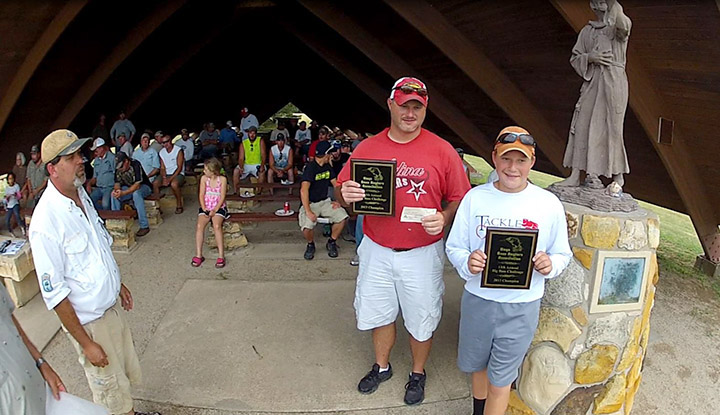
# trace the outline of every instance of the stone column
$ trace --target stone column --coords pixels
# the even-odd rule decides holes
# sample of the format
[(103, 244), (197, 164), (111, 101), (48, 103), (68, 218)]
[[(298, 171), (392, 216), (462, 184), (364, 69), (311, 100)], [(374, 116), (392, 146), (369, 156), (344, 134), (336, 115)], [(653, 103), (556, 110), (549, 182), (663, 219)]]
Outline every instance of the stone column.
[[(513, 391), (508, 414), (541, 415), (630, 414), (642, 376), (641, 369), (647, 349), (650, 316), (659, 275), (656, 252), (659, 241), (659, 221), (655, 214), (641, 209), (630, 213), (602, 212), (565, 202), (569, 238), (574, 257), (566, 270), (557, 278), (547, 281), (537, 332), (523, 364), (517, 384), (519, 390)], [(634, 306), (627, 305), (628, 299), (604, 299), (604, 303), (620, 303), (629, 310), (607, 311), (605, 304), (591, 312), (596, 283), (599, 268), (612, 269), (613, 261), (622, 261), (629, 251), (639, 257), (647, 255), (644, 265), (647, 275), (644, 290), (640, 290), (641, 303)], [(606, 282), (611, 278), (606, 271)], [(607, 261), (615, 256), (620, 259)]]

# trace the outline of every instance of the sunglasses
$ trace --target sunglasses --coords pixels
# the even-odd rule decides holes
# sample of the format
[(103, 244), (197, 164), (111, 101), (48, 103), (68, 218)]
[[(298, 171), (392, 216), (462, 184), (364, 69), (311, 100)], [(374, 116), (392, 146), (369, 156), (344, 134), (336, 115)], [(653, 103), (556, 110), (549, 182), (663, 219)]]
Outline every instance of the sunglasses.
[(497, 138), (496, 143), (500, 143), (507, 144), (516, 142), (519, 139), (522, 144), (529, 145), (536, 147), (536, 142), (532, 136), (528, 134), (508, 133), (504, 133)]
[(404, 84), (404, 85), (393, 88), (393, 90), (398, 90), (406, 94), (410, 94), (414, 93), (422, 97), (424, 97), (428, 95), (427, 89), (424, 88), (419, 85), (415, 84)]

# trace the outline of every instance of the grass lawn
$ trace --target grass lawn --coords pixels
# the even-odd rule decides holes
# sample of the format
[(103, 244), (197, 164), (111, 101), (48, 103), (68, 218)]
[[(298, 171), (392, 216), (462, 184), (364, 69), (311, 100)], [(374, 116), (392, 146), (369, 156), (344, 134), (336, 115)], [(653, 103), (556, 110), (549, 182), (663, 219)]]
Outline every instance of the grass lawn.
[[(659, 265), (662, 271), (671, 273), (681, 278), (690, 278), (700, 281), (704, 287), (711, 287), (720, 298), (720, 281), (711, 278), (695, 270), (693, 266), (697, 255), (704, 253), (690, 218), (688, 215), (677, 212), (642, 201), (638, 201), (641, 207), (657, 214), (659, 218), (661, 231), (660, 244), (657, 250)], [(480, 181), (473, 180), (473, 184), (482, 184), (492, 168), (483, 158), (466, 154), (464, 159), (483, 175)], [(544, 188), (562, 179), (558, 177), (532, 170), (528, 178), (535, 184)]]

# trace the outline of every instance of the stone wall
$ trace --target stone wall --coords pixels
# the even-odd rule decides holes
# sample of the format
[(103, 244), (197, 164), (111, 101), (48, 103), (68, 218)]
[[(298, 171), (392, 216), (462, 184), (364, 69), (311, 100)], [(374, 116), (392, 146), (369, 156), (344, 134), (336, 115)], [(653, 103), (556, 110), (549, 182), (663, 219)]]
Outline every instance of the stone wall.
[[(631, 213), (609, 213), (596, 211), (577, 205), (565, 203), (569, 237), (574, 256), (566, 270), (557, 278), (547, 281), (537, 332), (523, 364), (517, 384), (517, 392), (513, 390), (507, 414), (540, 415), (630, 414), (635, 396), (642, 378), (642, 364), (646, 353), (649, 333), (649, 320), (659, 275), (656, 252), (659, 241), (659, 222), (655, 214), (642, 210)], [(634, 310), (590, 313), (590, 308), (598, 264), (599, 253), (612, 256), (612, 252), (650, 252), (650, 258), (646, 266), (649, 270), (642, 306)]]

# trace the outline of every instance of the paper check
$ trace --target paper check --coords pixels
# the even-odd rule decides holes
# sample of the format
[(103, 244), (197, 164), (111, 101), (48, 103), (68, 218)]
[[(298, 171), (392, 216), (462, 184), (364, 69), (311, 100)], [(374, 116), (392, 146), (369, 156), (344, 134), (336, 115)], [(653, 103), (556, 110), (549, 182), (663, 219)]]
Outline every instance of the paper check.
[(426, 216), (435, 214), (438, 210), (434, 208), (405, 207), (404, 207), (401, 215), (400, 222), (413, 222), (420, 223), (422, 218)]

